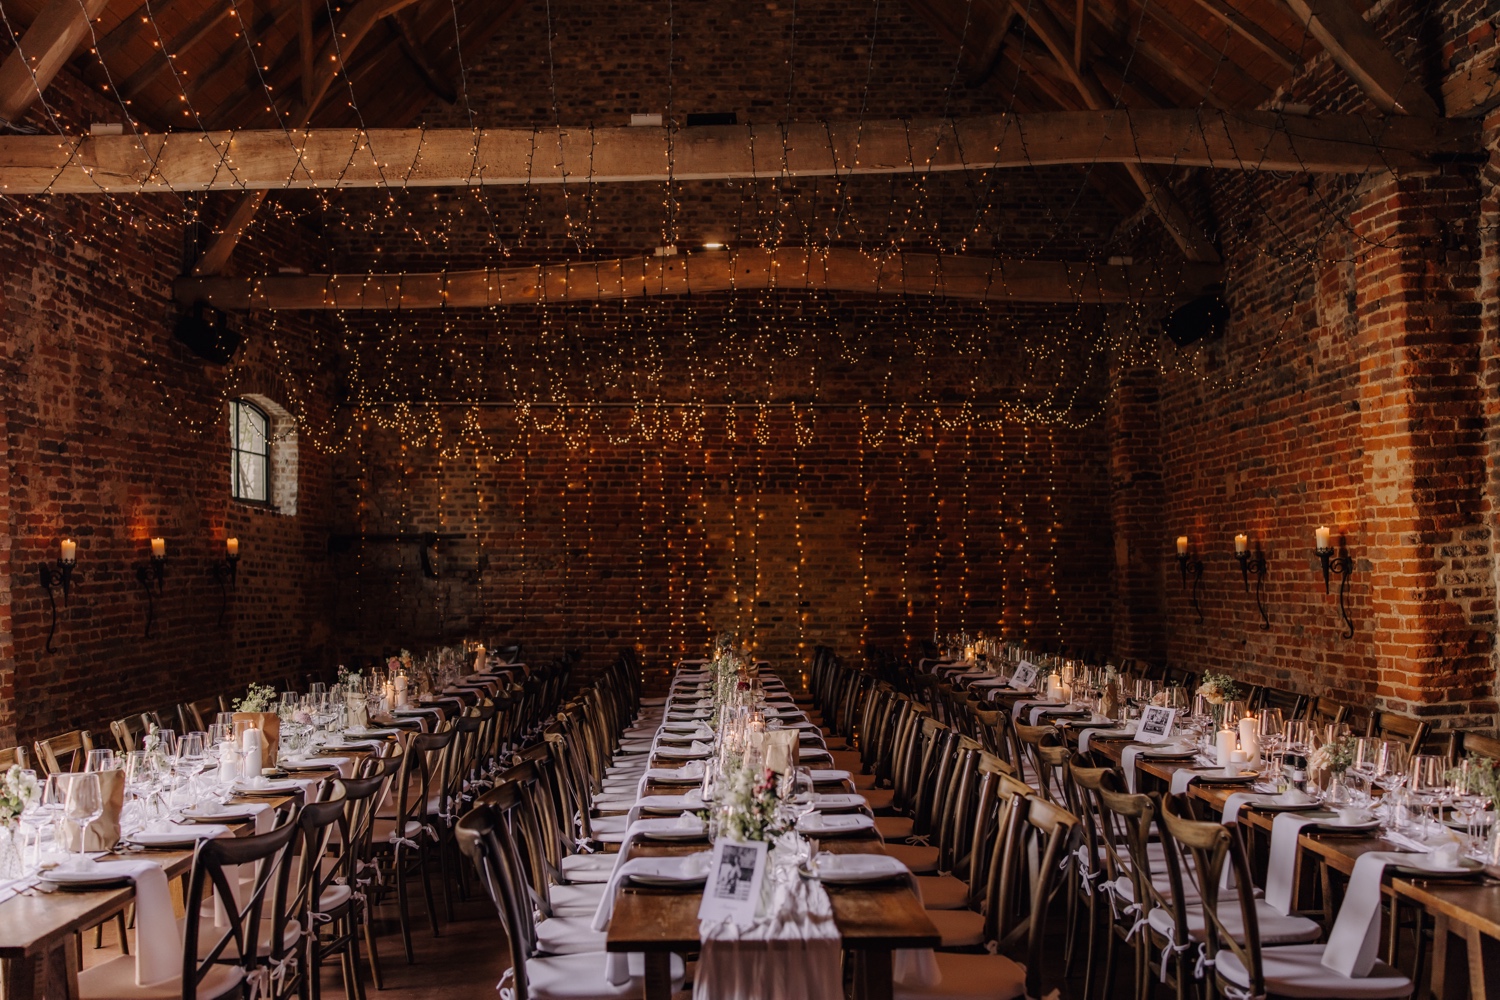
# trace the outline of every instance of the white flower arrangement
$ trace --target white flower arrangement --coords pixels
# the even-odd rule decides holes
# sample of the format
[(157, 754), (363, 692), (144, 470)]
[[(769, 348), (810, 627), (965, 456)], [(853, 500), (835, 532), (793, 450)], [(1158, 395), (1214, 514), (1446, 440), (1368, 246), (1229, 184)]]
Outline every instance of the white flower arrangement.
[(1209, 672), (1204, 674), (1196, 693), (1208, 700), (1210, 704), (1221, 705), (1228, 701), (1238, 700), (1241, 692), (1236, 682), (1226, 674)]
[(256, 713), (271, 712), (277, 700), (277, 692), (273, 686), (265, 684), (251, 683), (248, 687), (245, 695), (233, 703), (235, 712)]
[(0, 825), (9, 826), (13, 825), (21, 814), (39, 796), (39, 784), (35, 773), (24, 769), (17, 765), (11, 765), (0, 784)]

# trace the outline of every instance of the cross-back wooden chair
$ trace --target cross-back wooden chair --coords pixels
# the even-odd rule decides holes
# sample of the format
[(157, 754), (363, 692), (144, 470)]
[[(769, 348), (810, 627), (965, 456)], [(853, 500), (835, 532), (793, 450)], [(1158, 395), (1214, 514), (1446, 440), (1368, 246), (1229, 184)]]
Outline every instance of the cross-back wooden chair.
[(1500, 762), (1500, 740), (1495, 737), (1470, 731), (1466, 731), (1462, 733), (1460, 750), (1467, 756), (1477, 756)]
[[(1163, 802), (1158, 823), (1175, 849), (1193, 860), (1187, 867), (1205, 922), (1205, 968), (1213, 969), (1213, 995), (1224, 997), (1317, 997), (1332, 1000), (1357, 1000), (1408, 996), (1413, 989), (1412, 981), (1379, 961), (1367, 977), (1347, 977), (1321, 964), (1327, 944), (1305, 943), (1268, 946), (1261, 931), (1262, 911), (1253, 892), (1248, 854), (1238, 825), (1193, 820), (1181, 815), (1178, 796)], [(1226, 866), (1233, 874), (1229, 889), (1223, 890)], [(1226, 905), (1220, 905), (1221, 894), (1227, 894)]]
[(1328, 697), (1318, 697), (1309, 701), (1306, 712), (1306, 719), (1315, 730), (1320, 732), (1328, 725), (1338, 726), (1345, 723), (1349, 713), (1349, 707)]
[(43, 777), (54, 773), (77, 772), (84, 770), (89, 753), (93, 748), (91, 734), (86, 730), (74, 730), (49, 739), (38, 740), (35, 744), (37, 759)]
[(1430, 727), (1428, 723), (1395, 713), (1384, 711), (1372, 711), (1364, 731), (1366, 735), (1404, 743), (1409, 755), (1421, 753), (1430, 733)]
[(118, 751), (123, 755), (143, 748), (143, 731), (140, 726), (138, 717), (134, 719), (128, 716), (124, 718), (115, 720), (110, 723), (110, 730)]
[(1305, 717), (1307, 710), (1307, 700), (1305, 696), (1295, 692), (1263, 685), (1260, 689), (1259, 701), (1253, 707), (1256, 713), (1265, 708), (1280, 709), (1284, 719), (1296, 719)]
[(31, 768), (30, 758), (24, 747), (18, 746), (0, 749), (0, 772), (6, 771), (13, 766), (17, 766), (23, 769)]

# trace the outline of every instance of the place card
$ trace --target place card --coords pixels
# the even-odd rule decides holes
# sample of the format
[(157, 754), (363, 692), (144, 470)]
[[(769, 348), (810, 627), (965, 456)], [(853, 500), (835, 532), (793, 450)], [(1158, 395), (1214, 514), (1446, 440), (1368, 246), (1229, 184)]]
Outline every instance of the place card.
[(1038, 672), (1038, 668), (1028, 661), (1022, 660), (1017, 666), (1008, 683), (1013, 689), (1022, 690), (1034, 687)]
[(767, 843), (760, 841), (738, 842), (720, 838), (715, 845), (709, 867), (709, 875), (698, 914), (699, 919), (715, 922), (730, 919), (738, 926), (748, 926), (754, 922), (767, 863)]
[(1167, 742), (1171, 738), (1177, 709), (1154, 705), (1144, 707), (1135, 736), (1137, 742), (1156, 744)]

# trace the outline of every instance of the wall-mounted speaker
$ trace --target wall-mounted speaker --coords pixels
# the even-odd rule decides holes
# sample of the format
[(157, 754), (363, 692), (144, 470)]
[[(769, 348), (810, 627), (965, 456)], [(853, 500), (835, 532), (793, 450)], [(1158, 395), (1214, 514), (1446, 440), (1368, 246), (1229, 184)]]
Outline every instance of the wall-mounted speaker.
[(1181, 348), (1200, 341), (1210, 341), (1221, 337), (1229, 316), (1229, 308), (1220, 294), (1210, 294), (1196, 297), (1178, 308), (1168, 315), (1163, 325), (1163, 332)]
[(222, 365), (230, 362), (240, 345), (240, 334), (229, 327), (226, 314), (200, 301), (183, 313), (176, 322), (175, 335), (178, 340), (199, 356), (212, 363)]

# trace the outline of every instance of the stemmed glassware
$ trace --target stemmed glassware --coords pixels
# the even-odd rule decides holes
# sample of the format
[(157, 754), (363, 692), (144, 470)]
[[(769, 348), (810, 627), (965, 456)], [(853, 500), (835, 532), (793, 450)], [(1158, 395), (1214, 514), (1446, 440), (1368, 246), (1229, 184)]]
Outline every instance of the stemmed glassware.
[(74, 824), (78, 831), (78, 851), (74, 867), (81, 869), (87, 866), (86, 840), (88, 827), (103, 815), (103, 804), (99, 775), (95, 771), (56, 775), (67, 780), (59, 784), (63, 791), (62, 816)]
[(1411, 757), (1409, 767), (1410, 792), (1422, 806), (1421, 836), (1428, 837), (1430, 825), (1435, 824), (1450, 788), (1446, 779), (1447, 763), (1444, 758), (1434, 755), (1418, 755)]

